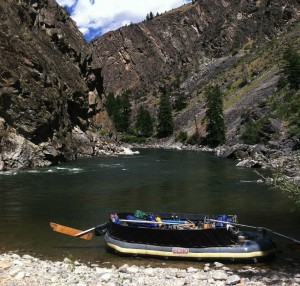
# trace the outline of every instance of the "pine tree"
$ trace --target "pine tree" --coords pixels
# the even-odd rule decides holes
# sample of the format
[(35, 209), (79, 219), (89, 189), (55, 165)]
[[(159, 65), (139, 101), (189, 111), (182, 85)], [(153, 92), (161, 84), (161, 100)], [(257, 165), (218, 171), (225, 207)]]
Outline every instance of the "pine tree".
[(107, 96), (105, 106), (109, 116), (110, 116), (115, 126), (117, 131), (122, 132), (127, 132), (130, 126), (131, 108), (131, 104), (129, 100), (129, 93), (125, 92), (122, 96), (118, 96), (116, 97), (111, 93)]
[(136, 124), (136, 128), (139, 135), (146, 137), (150, 137), (153, 133), (153, 121), (149, 112), (149, 111), (141, 106), (138, 111)]
[(217, 146), (225, 143), (226, 138), (225, 137), (225, 126), (223, 114), (223, 96), (218, 86), (212, 86), (207, 88), (205, 93), (206, 101), (206, 108), (207, 108), (205, 117), (208, 123), (207, 128), (207, 135), (206, 139), (208, 144), (212, 146)]
[(123, 132), (127, 132), (130, 126), (131, 107), (131, 104), (129, 98), (129, 94), (130, 93), (126, 92), (122, 95), (120, 103), (119, 118), (118, 131)]
[(172, 135), (174, 127), (172, 114), (172, 110), (169, 96), (168, 92), (166, 92), (162, 94), (160, 104), (158, 116), (158, 130), (157, 135), (159, 138), (168, 137), (168, 136)]
[(179, 92), (176, 96), (174, 108), (179, 111), (185, 108), (187, 104), (187, 98), (185, 94), (181, 92)]
[(110, 117), (113, 115), (115, 107), (115, 98), (113, 93), (109, 93), (106, 99), (105, 105), (106, 109), (107, 112)]
[(121, 131), (121, 100), (120, 96), (118, 96), (116, 97), (115, 98), (113, 111), (112, 118), (117, 131)]
[(284, 68), (284, 72), (291, 87), (291, 88), (296, 90), (300, 89), (300, 56), (296, 51), (291, 48), (290, 48), (288, 49), (287, 49), (284, 55), (285, 64)]

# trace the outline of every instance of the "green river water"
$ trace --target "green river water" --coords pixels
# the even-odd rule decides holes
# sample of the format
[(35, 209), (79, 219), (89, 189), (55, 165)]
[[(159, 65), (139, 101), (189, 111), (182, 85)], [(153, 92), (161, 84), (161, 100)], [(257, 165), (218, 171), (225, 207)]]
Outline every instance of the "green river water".
[[(214, 154), (205, 152), (150, 149), (140, 149), (138, 155), (81, 159), (54, 167), (2, 173), (0, 179), (0, 252), (16, 251), (54, 260), (66, 257), (100, 263), (121, 264), (132, 260), (136, 264), (162, 263), (162, 260), (123, 257), (107, 252), (103, 238), (99, 237), (87, 241), (53, 232), (49, 226), (49, 221), (81, 229), (86, 229), (106, 221), (111, 212), (136, 210), (212, 214), (237, 214), (240, 223), (267, 227), (275, 231), (300, 239), (300, 213), (291, 212), (292, 204), (285, 195), (268, 187), (264, 184), (255, 182), (260, 178), (252, 169), (235, 167), (236, 161), (218, 158)], [(279, 247), (279, 254), (275, 262), (282, 261), (288, 257), (298, 259), (297, 254), (289, 250), (286, 246), (287, 241), (274, 237)]]

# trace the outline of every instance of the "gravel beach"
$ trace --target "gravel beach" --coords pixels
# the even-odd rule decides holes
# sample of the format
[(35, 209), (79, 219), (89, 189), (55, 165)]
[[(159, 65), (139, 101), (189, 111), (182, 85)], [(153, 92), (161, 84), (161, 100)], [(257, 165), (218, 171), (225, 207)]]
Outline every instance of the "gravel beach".
[(87, 265), (77, 261), (72, 261), (66, 257), (63, 261), (56, 261), (42, 260), (25, 254), (21, 256), (14, 253), (8, 253), (4, 254), (0, 254), (0, 286), (47, 285), (59, 285), (96, 286), (105, 285), (109, 286), (128, 285), (172, 286), (187, 285), (201, 286), (208, 285), (232, 285), (247, 286), (279, 285), (300, 286), (300, 264), (288, 260), (285, 266), (274, 266), (266, 267), (260, 264), (253, 264), (236, 267), (216, 262), (202, 264), (198, 268), (189, 266), (188, 261), (185, 268), (174, 268), (142, 266), (138, 266), (125, 264), (119, 267), (112, 266), (107, 268), (102, 265), (94, 264)]

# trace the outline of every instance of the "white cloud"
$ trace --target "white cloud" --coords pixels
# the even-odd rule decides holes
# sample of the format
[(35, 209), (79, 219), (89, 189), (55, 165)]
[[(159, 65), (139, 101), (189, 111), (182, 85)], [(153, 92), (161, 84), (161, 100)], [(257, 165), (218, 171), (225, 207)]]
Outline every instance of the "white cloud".
[(191, 1), (192, 0), (56, 0), (62, 6), (67, 6), (71, 11), (71, 16), (76, 22), (78, 27), (87, 39), (91, 39), (93, 36), (102, 34), (111, 30), (114, 30), (126, 24), (139, 22), (145, 19), (147, 14), (152, 11), (154, 14), (164, 12), (180, 6)]

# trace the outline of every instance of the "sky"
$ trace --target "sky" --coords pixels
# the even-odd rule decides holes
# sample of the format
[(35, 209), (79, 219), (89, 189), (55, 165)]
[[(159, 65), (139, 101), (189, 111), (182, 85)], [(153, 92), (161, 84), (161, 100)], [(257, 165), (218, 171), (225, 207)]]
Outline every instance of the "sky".
[(88, 41), (111, 30), (115, 30), (118, 28), (127, 24), (140, 22), (145, 20), (147, 14), (151, 12), (156, 15), (180, 6), (191, 1), (192, 0), (56, 0), (60, 5), (66, 7), (70, 13), (72, 18), (77, 24), (78, 27)]

